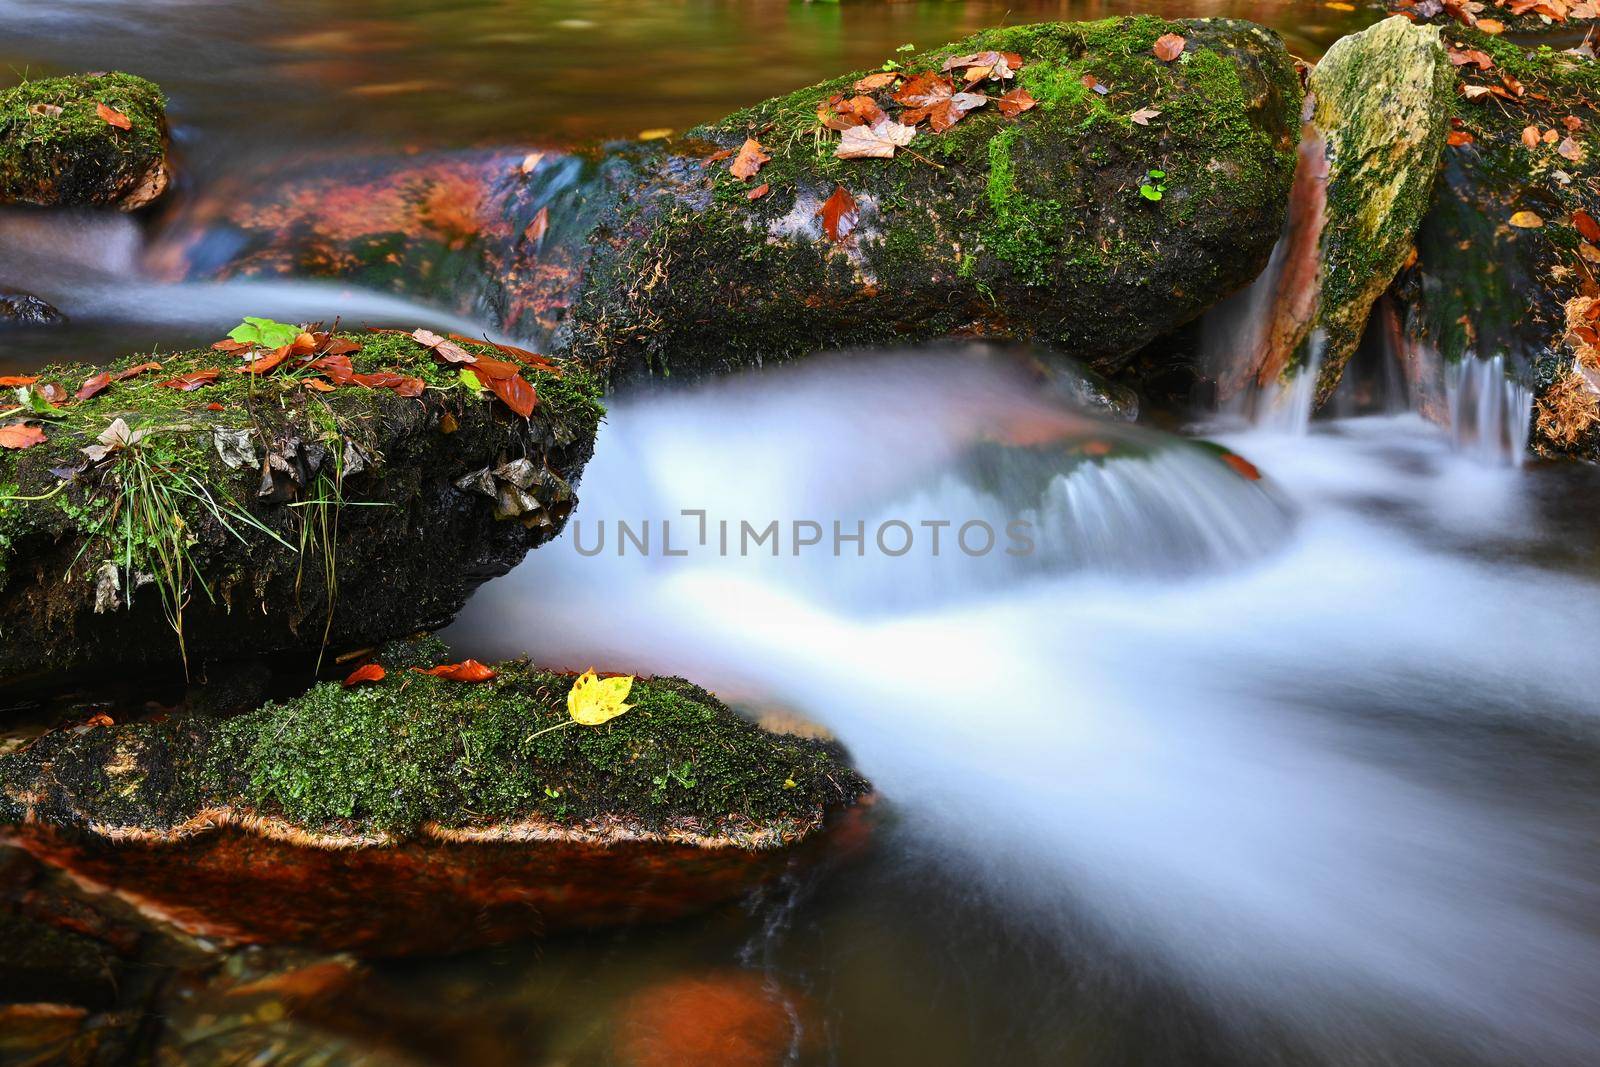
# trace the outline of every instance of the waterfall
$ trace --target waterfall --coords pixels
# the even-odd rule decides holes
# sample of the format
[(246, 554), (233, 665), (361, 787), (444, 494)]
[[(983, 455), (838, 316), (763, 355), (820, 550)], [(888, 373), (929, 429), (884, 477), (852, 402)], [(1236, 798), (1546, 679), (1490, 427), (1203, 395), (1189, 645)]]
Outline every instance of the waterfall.
[(1508, 372), (1504, 354), (1482, 359), (1469, 354), (1446, 370), (1446, 391), (1452, 443), (1457, 450), (1485, 464), (1521, 466), (1527, 451), (1534, 391)]

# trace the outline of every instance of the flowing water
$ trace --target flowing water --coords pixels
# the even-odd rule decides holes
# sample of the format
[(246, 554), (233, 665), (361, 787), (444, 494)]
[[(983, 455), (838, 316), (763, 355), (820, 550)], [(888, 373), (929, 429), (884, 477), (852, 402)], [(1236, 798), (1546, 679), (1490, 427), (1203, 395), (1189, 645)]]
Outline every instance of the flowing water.
[[(930, 351), (839, 357), (695, 388), (615, 400), (568, 533), (480, 592), (446, 637), (477, 658), (527, 652), (552, 665), (684, 674), (753, 709), (789, 709), (834, 730), (886, 798), (871, 854), (840, 870), (799, 872), (737, 908), (666, 928), (555, 938), (447, 959), (378, 965), (368, 982), (390, 1009), (367, 1038), (429, 1064), (611, 1064), (639, 999), (681, 980), (752, 979), (779, 1011), (779, 1057), (803, 1064), (1587, 1064), (1600, 1050), (1600, 719), (1588, 649), (1600, 624), (1599, 476), (1589, 468), (1503, 464), (1525, 421), (1526, 397), (1501, 395), (1500, 368), (1473, 363), (1450, 386), (1453, 434), (1410, 414), (1309, 420), (1304, 397), (1287, 397), (1278, 420), (1223, 437), (1263, 475), (1199, 443), (1100, 419), (1037, 393), (1000, 355)], [(680, 128), (756, 98), (1006, 18), (1090, 17), (1124, 10), (1113, 4), (816, 4), (290, 1), (252, 4), (0, 0), (0, 61), (21, 72), (120, 66), (159, 78), (173, 95), (191, 203), (226, 178), (308, 154), (629, 136), (650, 125)], [(140, 223), (13, 213), (0, 218), (0, 286), (29, 283), (76, 298), (72, 328), (0, 335), (0, 370), (213, 338), (242, 314), (467, 327), (427, 305), (436, 293), (384, 296), (304, 280), (159, 286), (144, 273)], [(1171, 2), (1151, 5), (1165, 14), (1238, 14), (1276, 25), (1307, 55), (1368, 17), (1309, 4)], [(777, 550), (744, 542), (777, 521)]]

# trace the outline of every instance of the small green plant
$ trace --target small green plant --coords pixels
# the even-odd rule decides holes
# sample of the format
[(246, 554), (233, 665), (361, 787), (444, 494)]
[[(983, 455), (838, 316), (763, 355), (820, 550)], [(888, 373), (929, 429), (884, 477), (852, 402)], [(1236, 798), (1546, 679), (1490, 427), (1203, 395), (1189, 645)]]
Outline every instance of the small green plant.
[(1166, 186), (1164, 180), (1166, 175), (1164, 170), (1152, 169), (1147, 171), (1139, 192), (1144, 199), (1154, 202), (1162, 200)]
[(294, 342), (301, 332), (300, 327), (295, 325), (282, 323), (266, 318), (246, 316), (241, 324), (229, 332), (229, 338), (244, 344), (250, 344), (264, 348), (275, 349)]
[(658, 801), (664, 799), (669, 785), (676, 784), (685, 789), (694, 789), (698, 784), (698, 780), (691, 776), (692, 762), (685, 759), (681, 767), (674, 767), (669, 762), (663, 774), (654, 776), (651, 780), (654, 787), (653, 794)]

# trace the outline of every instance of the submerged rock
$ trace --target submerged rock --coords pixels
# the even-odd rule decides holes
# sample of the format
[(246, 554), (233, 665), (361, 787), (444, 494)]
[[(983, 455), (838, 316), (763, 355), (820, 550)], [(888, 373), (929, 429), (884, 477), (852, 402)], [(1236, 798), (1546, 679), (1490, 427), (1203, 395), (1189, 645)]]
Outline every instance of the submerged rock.
[[(1301, 230), (1292, 231), (1274, 301), (1274, 314), (1260, 350), (1243, 370), (1263, 385), (1287, 378), (1319, 359), (1316, 403), (1330, 399), (1361, 338), (1375, 299), (1386, 289), (1410, 253), (1415, 231), (1427, 205), (1452, 108), (1455, 77), (1436, 28), (1414, 25), (1405, 18), (1393, 17), (1337, 41), (1311, 72), (1308, 88), (1313, 103), (1300, 177), (1315, 186), (1302, 205)], [(1224, 398), (1238, 392), (1245, 376), (1237, 374), (1219, 383)]]
[[(862, 108), (906, 118), (892, 87), (857, 89), (866, 72), (848, 75), (760, 104), (690, 133), (680, 152), (657, 162), (602, 224), (571, 323), (572, 352), (618, 377), (707, 374), (837, 348), (971, 334), (1026, 338), (1108, 369), (1156, 335), (1188, 320), (1259, 273), (1280, 230), (1293, 167), (1301, 92), (1292, 60), (1275, 34), (1246, 22), (1136, 17), (1081, 24), (1055, 23), (988, 31), (905, 60), (904, 73), (938, 72), (954, 57), (993, 50), (1022, 57), (1015, 79), (986, 89), (993, 97), (1020, 86), (1038, 105), (1009, 118), (992, 99), (941, 134), (924, 127), (891, 158), (836, 159), (840, 137), (822, 126), (817, 112), (834, 96), (871, 98)], [(717, 157), (738, 152), (747, 138), (756, 138), (770, 160), (746, 182)], [(843, 188), (852, 202), (843, 229), (828, 235), (820, 211)], [(1183, 37), (1183, 51), (1167, 62), (1153, 53), (1155, 43), (1169, 33)]]
[(170, 183), (164, 97), (153, 83), (126, 73), (102, 73), (31, 80), (0, 92), (0, 205), (20, 203), (54, 207), (108, 206), (131, 212), (160, 198)]
[[(332, 387), (328, 379), (302, 367), (256, 376), (236, 371), (239, 356), (206, 350), (132, 359), (104, 371), (82, 366), (43, 369), (17, 396), (22, 412), (3, 421), (27, 447), (0, 449), (0, 685), (146, 667), (163, 670), (286, 652), (307, 660), (327, 644), (354, 648), (444, 624), (480, 582), (506, 572), (530, 549), (557, 535), (576, 500), (572, 490), (590, 454), (601, 412), (597, 386), (582, 368), (521, 368), (538, 397), (530, 419), (521, 418), (487, 391), (476, 391), (408, 335), (382, 333), (329, 339), (361, 348), (348, 356), (351, 373), (381, 375), (365, 380), (397, 388)], [(468, 356), (501, 356), (487, 345), (464, 344)]]
[(24, 293), (10, 293), (0, 292), (0, 327), (11, 326), (42, 326), (57, 325), (66, 321), (65, 316), (53, 306), (37, 297)]
[(575, 725), (565, 703), (574, 678), (519, 663), (504, 664), (491, 682), (466, 684), (406, 669), (438, 655), (428, 642), (385, 651), (386, 679), (352, 688), (326, 682), (300, 698), (221, 722), (191, 721), (61, 729), (0, 760), (0, 837), (188, 931), (226, 940), (291, 942), (384, 955), (447, 951), (564, 926), (594, 926), (677, 917), (729, 899), (782, 870), (797, 847), (867, 795), (868, 787), (830, 743), (770, 734), (738, 717), (705, 691), (678, 679), (640, 680), (633, 686), (631, 711), (594, 727)]
[[(1536, 390), (1530, 447), (1542, 455), (1600, 459), (1600, 351), (1596, 347), (1593, 271), (1600, 262), (1600, 211), (1595, 133), (1600, 127), (1600, 69), (1591, 52), (1522, 47), (1501, 37), (1454, 25), (1443, 30), (1444, 40), (1461, 57), (1457, 127), (1418, 238), (1418, 262), (1402, 274), (1397, 290), (1405, 310), (1406, 368), (1415, 406), (1439, 420), (1447, 418), (1447, 378), (1462, 361), (1499, 359), (1508, 375)], [(1514, 444), (1521, 444), (1523, 426), (1510, 426)]]

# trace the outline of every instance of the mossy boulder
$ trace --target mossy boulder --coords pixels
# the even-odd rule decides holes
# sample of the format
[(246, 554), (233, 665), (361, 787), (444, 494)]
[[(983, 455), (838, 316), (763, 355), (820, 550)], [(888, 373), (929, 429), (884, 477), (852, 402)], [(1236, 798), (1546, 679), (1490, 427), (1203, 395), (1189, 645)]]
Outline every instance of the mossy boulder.
[(1324, 139), (1326, 176), (1313, 315), (1299, 323), (1284, 350), (1274, 354), (1279, 365), (1260, 368), (1266, 380), (1293, 375), (1305, 367), (1311, 346), (1321, 344), (1316, 397), (1319, 404), (1331, 397), (1360, 341), (1374, 302), (1386, 289), (1412, 250), (1415, 231), (1426, 209), (1453, 107), (1455, 75), (1436, 28), (1417, 25), (1397, 15), (1337, 41), (1312, 71), (1307, 88), (1314, 102), (1311, 124)]
[[(893, 159), (836, 159), (839, 137), (819, 123), (818, 107), (835, 94), (854, 97), (861, 71), (778, 97), (691, 131), (677, 151), (647, 168), (637, 188), (602, 222), (568, 337), (575, 356), (616, 376), (700, 375), (837, 348), (969, 334), (1018, 337), (1042, 343), (1109, 370), (1145, 342), (1194, 316), (1259, 274), (1280, 231), (1295, 158), (1301, 91), (1293, 60), (1275, 33), (1231, 19), (1168, 21), (1142, 16), (1079, 24), (1056, 23), (992, 30), (904, 60), (904, 72), (938, 71), (953, 57), (992, 50), (1020, 54), (1024, 63), (1014, 81), (1038, 106), (1009, 118), (991, 101), (940, 135), (923, 128)], [(854, 196), (860, 221), (843, 241), (825, 235), (819, 209), (839, 187)], [(716, 155), (736, 151), (753, 136), (772, 159), (747, 182)], [(1156, 41), (1169, 33), (1185, 38), (1183, 53), (1168, 63), (1153, 54)], [(886, 86), (866, 93), (893, 117), (903, 113)], [(1154, 181), (1165, 185), (1159, 202), (1140, 192)]]
[[(480, 582), (503, 573), (562, 529), (602, 414), (596, 382), (581, 367), (521, 368), (538, 397), (530, 418), (521, 418), (487, 391), (477, 391), (407, 334), (386, 332), (332, 336), (328, 341), (361, 346), (348, 357), (354, 373), (409, 379), (418, 395), (352, 384), (335, 388), (314, 368), (290, 362), (265, 375), (242, 373), (238, 356), (210, 350), (132, 357), (111, 367), (48, 366), (9, 400), (1, 425), (46, 439), (22, 450), (0, 449), (0, 686), (145, 668), (170, 674), (210, 662), (282, 654), (310, 665), (325, 646), (358, 647), (445, 623)], [(493, 347), (467, 342), (462, 347), (472, 356), (501, 357)]]
[(574, 724), (566, 705), (575, 678), (518, 662), (503, 664), (487, 683), (458, 682), (412, 670), (439, 659), (435, 641), (393, 646), (378, 657), (388, 676), (353, 688), (325, 682), (303, 696), (225, 721), (196, 720), (59, 730), (0, 760), (0, 833), (39, 858), (126, 894), (189, 931), (238, 940), (288, 941), (390, 954), (449, 949), (562, 925), (598, 925), (677, 916), (728, 898), (781, 869), (791, 851), (868, 792), (832, 743), (768, 733), (735, 715), (707, 692), (680, 679), (640, 679), (633, 686), (630, 711), (595, 727)]
[(30, 80), (0, 92), (0, 204), (30, 204), (53, 207), (81, 206), (112, 207), (131, 212), (159, 198), (170, 182), (165, 101), (159, 88), (145, 79), (122, 73), (101, 73)]
[[(1583, 332), (1569, 329), (1569, 306), (1593, 294), (1592, 274), (1600, 256), (1600, 230), (1583, 231), (1600, 218), (1598, 154), (1600, 150), (1600, 67), (1590, 54), (1527, 46), (1459, 26), (1443, 29), (1445, 44), (1460, 53), (1481, 53), (1491, 65), (1468, 62), (1458, 67), (1459, 87), (1453, 122), (1457, 130), (1417, 238), (1418, 262), (1402, 273), (1396, 288), (1404, 306), (1409, 380), (1424, 406), (1442, 410), (1444, 368), (1463, 359), (1503, 356), (1507, 371), (1537, 391), (1530, 447), (1543, 455), (1600, 459), (1600, 356)], [(1534, 145), (1523, 139), (1531, 126)], [(1592, 330), (1592, 319), (1575, 323)]]

